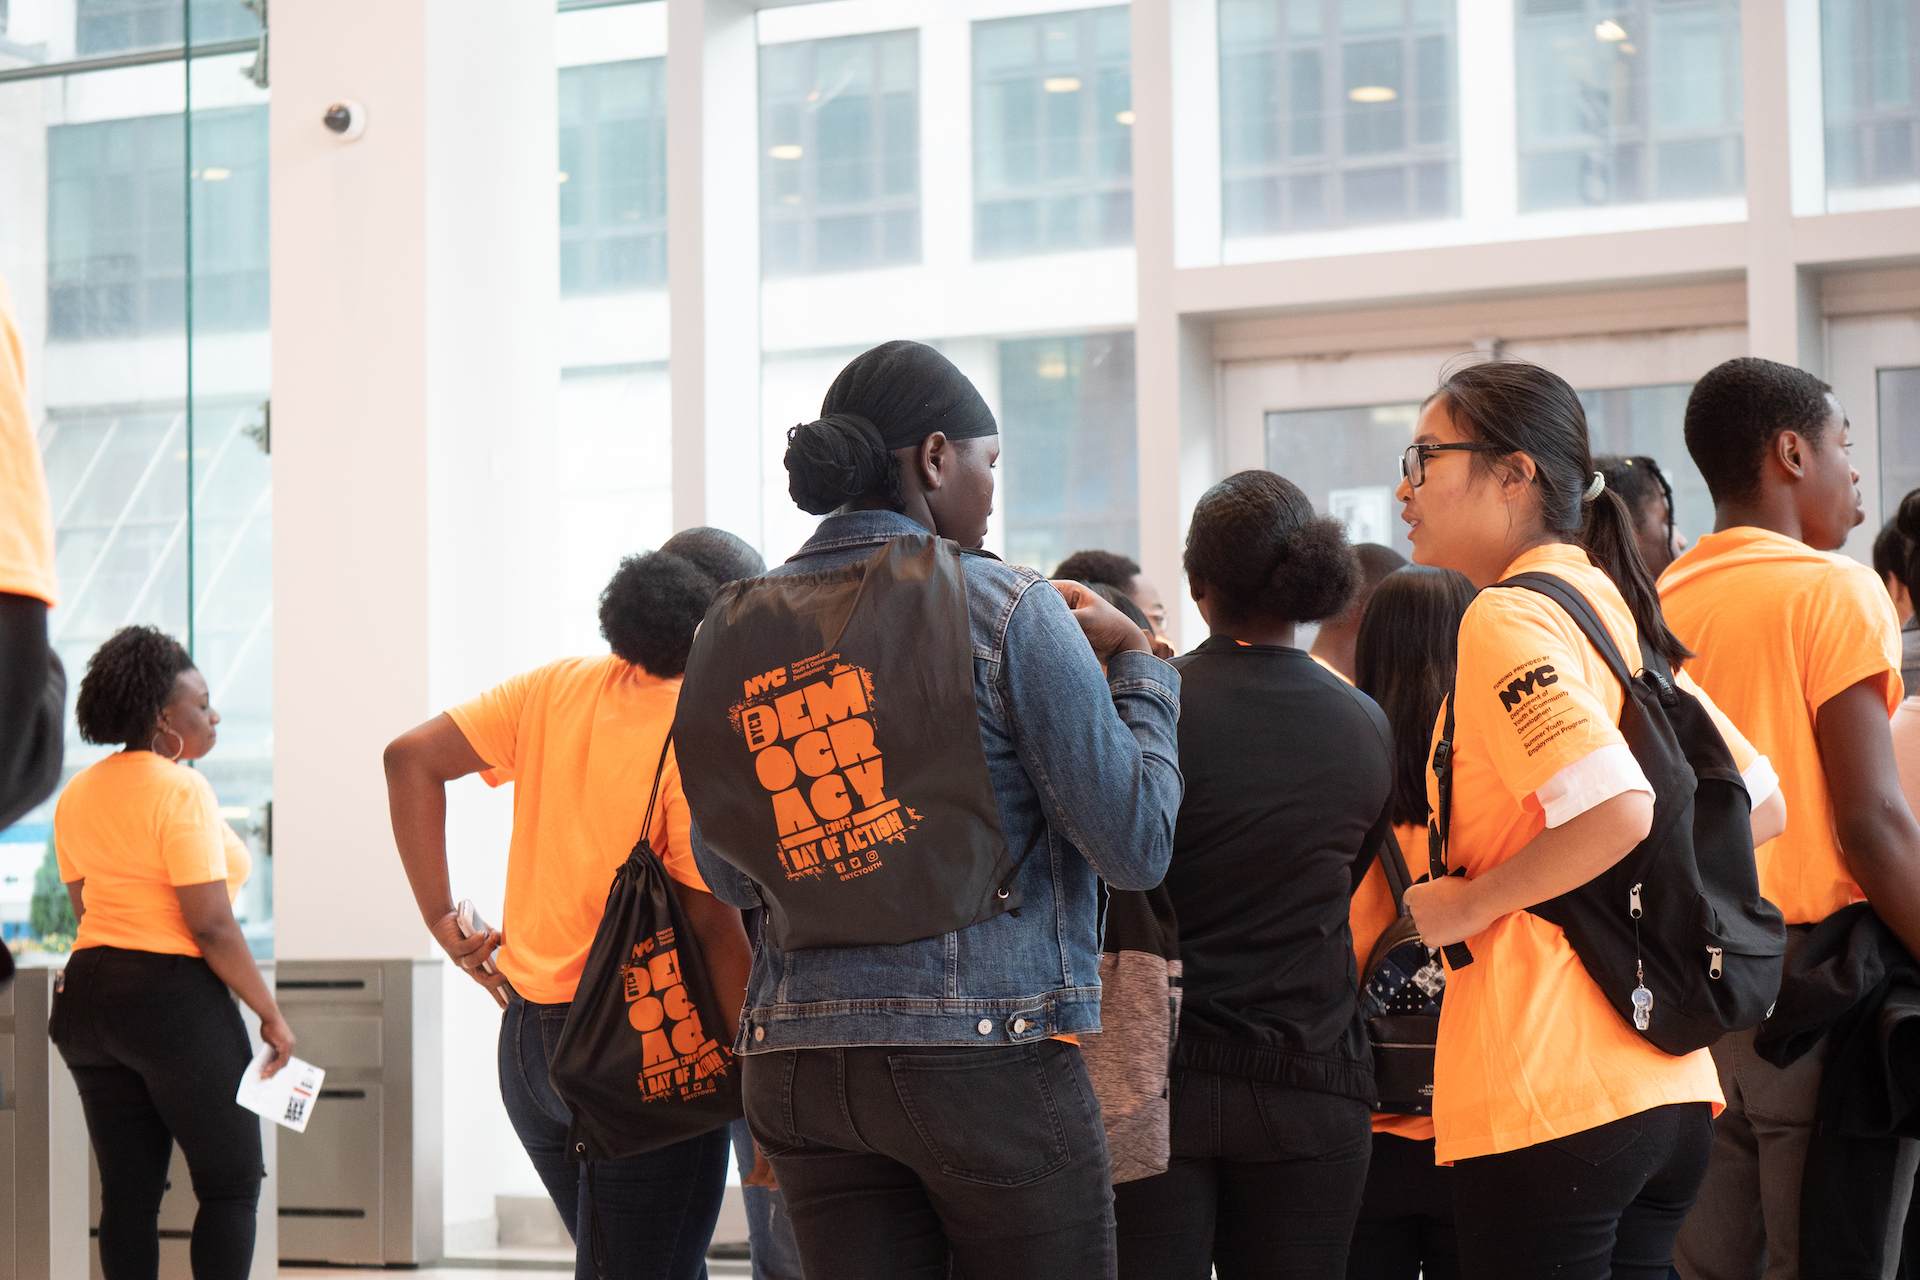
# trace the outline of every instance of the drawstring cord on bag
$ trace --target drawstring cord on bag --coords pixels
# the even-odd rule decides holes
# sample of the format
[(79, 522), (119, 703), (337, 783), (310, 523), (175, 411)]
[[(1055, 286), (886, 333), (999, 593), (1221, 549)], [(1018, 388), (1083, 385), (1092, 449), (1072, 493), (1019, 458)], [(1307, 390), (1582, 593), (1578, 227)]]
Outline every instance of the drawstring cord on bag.
[(587, 1183), (588, 1215), (586, 1226), (588, 1232), (590, 1252), (597, 1280), (606, 1280), (607, 1273), (604, 1249), (604, 1234), (601, 1228), (597, 1196), (594, 1184), (594, 1162), (585, 1156), (585, 1143), (575, 1142), (575, 1152), (582, 1160), (585, 1170)]

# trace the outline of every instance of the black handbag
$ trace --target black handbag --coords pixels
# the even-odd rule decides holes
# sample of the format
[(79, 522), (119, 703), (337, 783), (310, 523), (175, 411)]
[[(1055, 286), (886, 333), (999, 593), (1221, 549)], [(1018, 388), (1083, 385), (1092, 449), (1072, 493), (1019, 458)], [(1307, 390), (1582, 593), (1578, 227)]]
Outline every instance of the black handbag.
[(655, 776), (640, 839), (613, 879), (606, 906), (556, 1046), (550, 1072), (552, 1085), (572, 1113), (569, 1141), (574, 1159), (593, 1161), (639, 1155), (710, 1132), (741, 1116), (739, 1067), (729, 1047), (714, 1037), (725, 1024), (697, 937), (686, 925), (665, 872), (648, 839), (670, 736)]
[(817, 572), (774, 575), (722, 587), (696, 635), (678, 701), (674, 733), (685, 757), (701, 761), (682, 783), (704, 847), (753, 881), (768, 909), (767, 927), (782, 950), (905, 943), (953, 932), (1021, 906), (981, 742), (962, 552), (929, 535), (890, 537), (864, 560)]
[(1428, 1115), (1432, 1113), (1435, 1047), (1446, 976), (1438, 954), (1424, 944), (1403, 901), (1411, 877), (1393, 832), (1386, 832), (1377, 854), (1398, 916), (1373, 945), (1361, 975), (1360, 999), (1373, 1058), (1376, 1096), (1372, 1109), (1383, 1114)]

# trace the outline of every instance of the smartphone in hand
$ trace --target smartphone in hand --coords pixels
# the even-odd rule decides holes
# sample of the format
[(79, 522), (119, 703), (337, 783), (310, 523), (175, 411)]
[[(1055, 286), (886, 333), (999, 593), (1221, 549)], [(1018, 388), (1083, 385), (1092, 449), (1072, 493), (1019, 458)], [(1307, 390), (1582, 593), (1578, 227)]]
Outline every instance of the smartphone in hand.
[[(471, 900), (461, 900), (456, 909), (456, 922), (463, 938), (490, 933), (493, 928), (479, 914)], [(490, 990), (500, 1008), (505, 1009), (509, 1003), (503, 989), (496, 987)], [(494, 963), (490, 957), (476, 967), (480, 973), (491, 975), (498, 971)]]

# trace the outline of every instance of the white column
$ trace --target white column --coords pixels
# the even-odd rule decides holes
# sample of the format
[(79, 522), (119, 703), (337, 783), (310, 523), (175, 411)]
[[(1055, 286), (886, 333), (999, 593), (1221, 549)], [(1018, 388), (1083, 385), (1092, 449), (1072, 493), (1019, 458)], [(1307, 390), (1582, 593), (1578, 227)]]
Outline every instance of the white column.
[[(1218, 454), (1210, 323), (1179, 314), (1174, 279), (1183, 254), (1204, 254), (1218, 246), (1218, 111), (1194, 111), (1184, 96), (1176, 103), (1176, 71), (1196, 64), (1194, 14), (1181, 0), (1135, 0), (1132, 6), (1134, 218), (1137, 260), (1136, 393), (1141, 565), (1168, 603), (1170, 640), (1181, 649), (1200, 639), (1181, 564), (1185, 526), (1195, 498), (1217, 476)], [(1196, 175), (1207, 191), (1195, 192)], [(1211, 44), (1211, 21), (1203, 34)]]
[(668, 250), (670, 259), (673, 507), (675, 527), (712, 523), (760, 544), (759, 397), (761, 376), (757, 37), (754, 7), (750, 0), (668, 0)]
[[(556, 113), (552, 6), (503, 6), (481, 23), (457, 0), (394, 6), (371, 0), (342, 0), (328, 5), (282, 5), (275, 15), (271, 182), (274, 364), (275, 824), (277, 953), (282, 960), (423, 955), (429, 946), (391, 844), (380, 751), (395, 734), (514, 669), (549, 655), (540, 629), (553, 614), (539, 557), (557, 363), (550, 342), (557, 297)], [(345, 141), (321, 125), (329, 103), (351, 99), (365, 106), (365, 136)], [(503, 850), (505, 832), (489, 825), (474, 842)]]
[(1824, 198), (1823, 156), (1817, 142), (1821, 117), (1817, 0), (1743, 0), (1741, 9), (1744, 151), (1748, 202), (1747, 239), (1748, 343), (1750, 353), (1819, 372), (1825, 363), (1823, 325), (1818, 306), (1818, 283), (1796, 263), (1793, 220), (1797, 205)]

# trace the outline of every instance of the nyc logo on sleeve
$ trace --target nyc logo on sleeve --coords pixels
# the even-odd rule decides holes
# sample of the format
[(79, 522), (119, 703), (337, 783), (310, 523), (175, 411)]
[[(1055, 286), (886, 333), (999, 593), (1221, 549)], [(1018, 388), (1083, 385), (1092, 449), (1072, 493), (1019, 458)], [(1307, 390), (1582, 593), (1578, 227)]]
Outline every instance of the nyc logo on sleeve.
[(1514, 730), (1521, 737), (1527, 756), (1536, 756), (1555, 740), (1585, 724), (1587, 719), (1578, 702), (1568, 695), (1554, 666), (1542, 655), (1517, 665), (1494, 682), (1496, 695)]
[(789, 881), (833, 874), (844, 882), (882, 868), (879, 844), (903, 841), (917, 826), (920, 816), (886, 791), (884, 758), (877, 739), (873, 680), (869, 670), (843, 662), (838, 653), (819, 654), (747, 680), (744, 700), (729, 709), (729, 719), (753, 759), (756, 778), (766, 792), (775, 823), (779, 865)]

